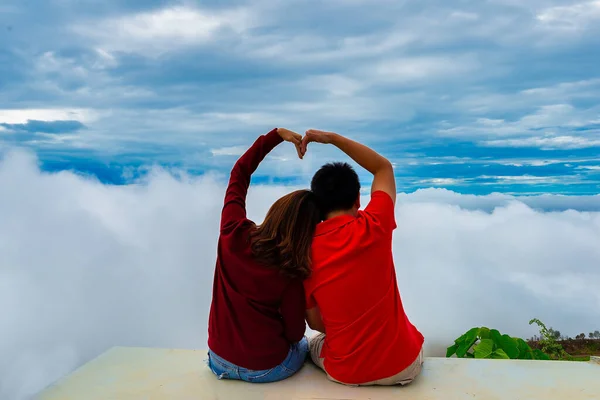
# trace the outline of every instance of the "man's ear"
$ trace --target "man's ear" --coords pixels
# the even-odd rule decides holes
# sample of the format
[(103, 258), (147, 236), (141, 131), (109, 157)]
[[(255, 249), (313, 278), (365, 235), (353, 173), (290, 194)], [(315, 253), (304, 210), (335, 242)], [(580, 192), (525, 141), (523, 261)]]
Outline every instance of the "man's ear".
[(358, 211), (359, 210), (361, 206), (360, 199), (360, 193), (355, 202), (355, 207)]

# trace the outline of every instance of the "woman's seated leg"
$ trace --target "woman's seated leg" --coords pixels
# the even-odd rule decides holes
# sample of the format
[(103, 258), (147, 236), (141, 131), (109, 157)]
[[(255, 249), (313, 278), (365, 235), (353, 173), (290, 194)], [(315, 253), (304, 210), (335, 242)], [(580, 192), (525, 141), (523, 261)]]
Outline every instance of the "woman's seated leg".
[(308, 341), (305, 336), (300, 342), (292, 345), (286, 359), (279, 365), (271, 369), (258, 371), (256, 370), (251, 370), (239, 367), (223, 359), (211, 351), (209, 351), (209, 357), (208, 364), (214, 374), (220, 379), (242, 380), (254, 383), (264, 383), (280, 381), (293, 375), (301, 369), (305, 361), (309, 351)]
[(308, 341), (305, 336), (300, 342), (292, 345), (286, 359), (279, 365), (271, 369), (262, 371), (256, 371), (240, 368), (239, 371), (240, 379), (254, 383), (266, 383), (280, 381), (290, 377), (301, 369), (306, 359), (309, 350)]
[(240, 380), (239, 367), (225, 360), (217, 355), (211, 351), (209, 351), (208, 356), (208, 364), (212, 372), (216, 375), (218, 379), (225, 379)]

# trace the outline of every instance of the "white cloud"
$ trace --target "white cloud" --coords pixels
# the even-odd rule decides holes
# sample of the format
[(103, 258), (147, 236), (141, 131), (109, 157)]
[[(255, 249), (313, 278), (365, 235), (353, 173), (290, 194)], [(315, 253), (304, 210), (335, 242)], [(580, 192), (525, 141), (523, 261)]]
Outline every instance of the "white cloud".
[(551, 7), (543, 10), (537, 15), (537, 19), (543, 24), (552, 28), (559, 29), (581, 30), (585, 28), (588, 23), (592, 23), (596, 20), (600, 19), (600, 1), (596, 0), (576, 3), (570, 5)]
[[(206, 346), (207, 319), (213, 278), (219, 217), (224, 185), (210, 176), (176, 179), (157, 169), (145, 181), (130, 186), (108, 186), (64, 172), (56, 174), (39, 173), (35, 158), (19, 152), (7, 154), (0, 163), (0, 221), (0, 355), (0, 398), (23, 400), (58, 377), (114, 345), (201, 348)], [(597, 288), (600, 284), (600, 196), (579, 197), (545, 196), (518, 199), (507, 195), (466, 196), (440, 189), (398, 195), (397, 215), (398, 227), (393, 241), (399, 286), (408, 315), (427, 337), (427, 354), (439, 354), (457, 336), (474, 325), (488, 325), (513, 335), (528, 337), (536, 332), (526, 324), (534, 316), (570, 335), (600, 328), (600, 296)], [(249, 216), (259, 221), (275, 199), (292, 189), (283, 187), (255, 186), (250, 189)], [(526, 206), (559, 209), (576, 208), (593, 211), (540, 212)]]
[(514, 176), (510, 175), (505, 176), (499, 175), (491, 176), (484, 175), (477, 177), (483, 179), (493, 179), (495, 182), (489, 184), (495, 184), (499, 183), (510, 184), (514, 185), (517, 184), (523, 184), (528, 185), (544, 183), (559, 183), (568, 184), (570, 180), (566, 177), (558, 176), (545, 176), (523, 175)]
[(94, 110), (88, 109), (66, 108), (32, 109), (0, 109), (0, 123), (13, 124), (25, 124), (29, 120), (53, 121), (62, 120), (76, 120), (85, 123), (92, 122), (97, 119), (97, 114)]
[[(433, 178), (420, 180), (417, 182), (421, 185), (428, 185), (432, 187), (443, 187), (461, 184), (478, 185), (508, 185), (512, 186), (517, 185), (525, 185), (530, 186), (536, 184), (558, 184), (565, 185), (581, 183), (580, 176), (539, 176), (526, 174), (524, 175), (481, 175), (474, 178), (464, 178), (460, 179), (452, 178)], [(507, 164), (515, 166), (523, 166), (516, 164)]]
[(50, 51), (45, 52), (38, 57), (36, 61), (36, 70), (43, 76), (47, 74), (51, 76), (51, 80), (57, 80), (57, 76), (66, 81), (72, 81), (73, 79), (94, 80), (93, 84), (100, 85), (109, 83), (108, 78), (97, 72), (118, 66), (118, 62), (117, 58), (109, 52), (100, 48), (96, 48), (82, 59), (74, 59), (67, 57), (58, 55), (54, 52)]
[(358, 94), (365, 86), (364, 82), (359, 79), (352, 78), (341, 74), (325, 74), (321, 75), (312, 75), (298, 82), (298, 87), (306, 87), (318, 91), (325, 91), (329, 96), (336, 97), (351, 97)]
[(166, 51), (176, 50), (186, 46), (206, 44), (216, 39), (218, 35), (226, 31), (230, 31), (239, 34), (253, 26), (250, 9), (241, 8), (222, 11), (215, 11), (205, 10), (188, 6), (170, 7), (118, 17), (110, 18), (96, 22), (77, 25), (73, 27), (74, 31), (97, 41), (103, 48), (112, 51), (120, 51), (142, 53), (148, 56), (156, 56)]
[(455, 18), (461, 20), (475, 20), (479, 19), (479, 15), (477, 13), (461, 11), (455, 11), (450, 14), (450, 18)]
[(585, 124), (584, 122), (580, 122), (577, 118), (572, 115), (576, 112), (576, 108), (569, 104), (555, 104), (540, 107), (538, 111), (533, 114), (527, 115), (520, 119), (520, 125), (524, 128), (537, 128), (560, 125), (565, 126), (580, 126)]
[[(93, 122), (83, 135), (74, 136), (67, 142), (62, 143), (59, 148), (83, 147), (93, 149), (105, 155), (117, 155), (125, 151), (131, 150), (134, 145), (143, 145), (151, 150), (166, 146), (170, 148), (177, 147), (185, 150), (182, 155), (178, 150), (176, 157), (193, 157), (193, 152), (203, 152), (224, 147), (248, 146), (259, 134), (264, 133), (277, 126), (283, 126), (302, 132), (310, 127), (315, 127), (341, 130), (341, 124), (351, 121), (378, 121), (384, 116), (394, 113), (395, 117), (409, 119), (412, 111), (409, 107), (397, 112), (391, 103), (383, 106), (376, 102), (359, 96), (349, 98), (340, 96), (323, 99), (296, 101), (292, 99), (257, 106), (251, 102), (229, 105), (221, 111), (207, 112), (198, 112), (192, 107), (182, 107), (166, 108), (159, 111), (152, 109), (110, 108), (99, 110), (88, 110), (93, 119), (86, 117), (84, 122)], [(64, 114), (58, 112), (42, 114), (27, 109), (28, 112), (6, 114), (14, 120), (26, 118), (53, 116), (60, 117)], [(4, 114), (0, 109), (0, 124)], [(160, 161), (181, 161), (160, 159)], [(204, 159), (198, 160), (202, 163), (208, 160)]]
[(577, 130), (579, 128), (594, 126), (600, 122), (600, 111), (597, 106), (587, 109), (579, 109), (569, 104), (553, 104), (541, 106), (533, 112), (512, 121), (482, 117), (478, 118), (471, 124), (460, 125), (437, 130), (440, 135), (452, 137), (467, 137), (476, 139), (485, 146), (496, 147), (500, 146), (523, 147), (537, 147), (545, 149), (554, 149), (558, 148), (573, 149), (597, 146), (600, 142), (596, 137), (597, 129)]
[(587, 211), (600, 212), (600, 194), (593, 196), (574, 196), (552, 195), (548, 194), (532, 196), (522, 196), (516, 197), (502, 193), (495, 193), (484, 196), (460, 194), (446, 189), (422, 189), (410, 194), (398, 194), (398, 203), (433, 203), (443, 205), (450, 205), (473, 211), (483, 211), (489, 213), (496, 209), (504, 208), (516, 202), (522, 203), (533, 209), (552, 211), (565, 211), (571, 209), (582, 211)]
[(531, 161), (527, 163), (532, 166), (544, 166), (559, 163), (562, 161), (560, 160), (531, 160)]
[(300, 65), (328, 64), (334, 62), (370, 59), (388, 55), (403, 48), (418, 39), (418, 36), (409, 30), (386, 30), (383, 32), (379, 31), (371, 32), (361, 35), (348, 35), (341, 37), (335, 37), (309, 32), (300, 32), (258, 35), (245, 37), (241, 46), (248, 55), (254, 58), (266, 59), (274, 59), (278, 62), (288, 64)]
[(600, 85), (600, 79), (596, 78), (570, 82), (561, 82), (551, 86), (545, 87), (539, 87), (522, 90), (519, 94), (534, 97), (543, 98), (547, 98), (549, 97), (555, 99), (559, 98), (590, 97), (595, 96), (596, 91)]
[[(456, 9), (454, 4), (443, 4), (439, 2), (403, 4), (396, 2), (386, 1), (375, 7), (365, 2), (358, 2), (364, 7), (356, 8), (356, 2), (343, 2), (341, 9), (347, 13), (350, 8), (355, 13), (359, 13), (364, 24), (373, 28), (357, 34), (353, 33), (344, 35), (332, 34), (318, 30), (295, 31), (291, 33), (283, 29), (278, 32), (246, 37), (241, 48), (254, 57), (275, 59), (279, 62), (290, 64), (318, 64), (327, 65), (333, 62), (362, 62), (367, 61), (367, 65), (383, 57), (400, 56), (404, 54), (423, 55), (430, 48), (440, 48), (447, 45), (459, 44), (464, 41), (484, 40), (503, 45), (507, 44), (511, 45), (538, 42), (539, 36), (534, 31), (534, 21), (529, 10), (513, 7), (509, 11), (506, 7), (494, 5), (489, 2), (473, 5), (469, 11)], [(284, 6), (279, 8), (273, 6), (271, 18), (284, 17), (288, 9)], [(322, 13), (325, 18), (330, 17), (325, 9)], [(317, 7), (315, 13), (321, 12)]]
[(88, 78), (88, 70), (82, 65), (78, 64), (72, 60), (58, 57), (52, 52), (45, 52), (37, 59), (37, 69), (41, 74), (54, 73), (59, 73), (57, 74), (65, 73), (72, 77), (83, 79)]
[(95, 66), (100, 67), (114, 67), (118, 64), (117, 60), (115, 56), (109, 52), (103, 49), (99, 48), (95, 49), (95, 50), (100, 59), (95, 65)]
[(461, 183), (461, 179), (449, 178), (430, 178), (432, 179), (428, 179), (420, 180), (419, 183), (434, 186), (444, 186), (455, 185)]
[(555, 136), (553, 137), (533, 137), (514, 139), (505, 139), (485, 141), (481, 142), (482, 145), (492, 147), (534, 147), (546, 150), (561, 149), (579, 149), (600, 146), (600, 139), (593, 139), (584, 137), (570, 136)]
[(213, 156), (241, 156), (247, 149), (247, 147), (243, 146), (233, 146), (229, 147), (226, 147), (214, 149), (210, 149)]
[(483, 116), (497, 113), (504, 114), (510, 113), (515, 114), (525, 112), (535, 112), (545, 106), (571, 105), (576, 102), (586, 101), (595, 104), (600, 88), (600, 79), (594, 78), (589, 79), (559, 82), (545, 86), (533, 87), (512, 92), (503, 92), (492, 90), (488, 88), (471, 88), (467, 94), (460, 96), (453, 102), (457, 112)]
[(381, 79), (385, 81), (402, 82), (413, 82), (419, 80), (429, 80), (442, 77), (447, 78), (468, 73), (477, 69), (479, 65), (476, 58), (456, 55), (445, 57), (441, 56), (427, 57), (404, 57), (382, 61), (377, 63), (372, 67), (368, 68), (375, 79)]

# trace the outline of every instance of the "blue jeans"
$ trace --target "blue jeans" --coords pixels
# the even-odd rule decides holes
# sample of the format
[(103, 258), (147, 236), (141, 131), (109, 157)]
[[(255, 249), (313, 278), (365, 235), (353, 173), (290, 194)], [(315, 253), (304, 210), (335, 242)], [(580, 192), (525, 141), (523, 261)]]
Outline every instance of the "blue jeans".
[(208, 357), (208, 364), (214, 374), (220, 379), (225, 379), (240, 380), (253, 383), (266, 383), (279, 381), (287, 378), (293, 375), (301, 369), (306, 359), (309, 350), (308, 345), (308, 341), (305, 336), (300, 342), (291, 345), (290, 350), (285, 360), (279, 365), (273, 368), (266, 370), (251, 370), (237, 366), (223, 359), (209, 350)]

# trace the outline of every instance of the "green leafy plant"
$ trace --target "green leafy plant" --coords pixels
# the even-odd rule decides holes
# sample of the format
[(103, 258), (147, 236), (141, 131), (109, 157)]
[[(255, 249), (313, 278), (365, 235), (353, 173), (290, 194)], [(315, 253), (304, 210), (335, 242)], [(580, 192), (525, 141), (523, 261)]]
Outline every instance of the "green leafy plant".
[(563, 348), (561, 344), (557, 343), (556, 339), (557, 339), (555, 332), (552, 328), (547, 328), (543, 322), (536, 318), (533, 318), (529, 323), (530, 325), (534, 323), (539, 326), (541, 338), (540, 338), (539, 342), (542, 352), (549, 355), (552, 359), (570, 359), (572, 358)]
[(485, 327), (474, 327), (456, 339), (454, 344), (447, 349), (446, 358), (455, 355), (459, 358), (496, 359), (518, 359), (541, 360), (547, 360), (550, 358), (545, 353), (538, 349), (532, 349), (523, 339), (501, 334), (498, 330)]

